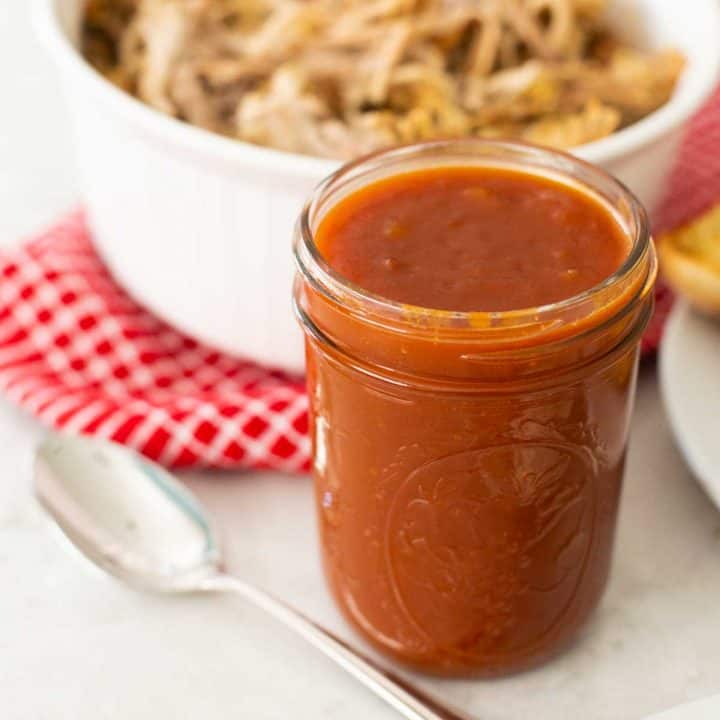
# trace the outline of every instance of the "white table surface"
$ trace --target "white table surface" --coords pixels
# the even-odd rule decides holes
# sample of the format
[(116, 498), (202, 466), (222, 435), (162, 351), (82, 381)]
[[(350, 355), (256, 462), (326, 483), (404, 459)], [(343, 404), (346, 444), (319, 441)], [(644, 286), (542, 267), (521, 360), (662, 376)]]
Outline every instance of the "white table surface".
[[(0, 716), (5, 720), (161, 720), (178, 718), (280, 720), (396, 718), (393, 713), (298, 640), (253, 609), (231, 599), (141, 597), (95, 572), (59, 544), (31, 497), (31, 456), (41, 431), (32, 420), (0, 400)], [(646, 368), (641, 376), (612, 583), (597, 615), (584, 637), (570, 653), (538, 671), (495, 682), (427, 682), (426, 686), (485, 720), (634, 720), (688, 700), (720, 693), (720, 516), (692, 479), (674, 445), (659, 398), (654, 368)], [(0, 243), (9, 244), (78, 202), (79, 194), (64, 111), (52, 68), (36, 47), (29, 24), (28, 0), (1, 0), (0, 11)], [(231, 570), (264, 585), (340, 632), (348, 634), (325, 593), (318, 566), (310, 480), (273, 474), (197, 474), (185, 476), (223, 528)]]

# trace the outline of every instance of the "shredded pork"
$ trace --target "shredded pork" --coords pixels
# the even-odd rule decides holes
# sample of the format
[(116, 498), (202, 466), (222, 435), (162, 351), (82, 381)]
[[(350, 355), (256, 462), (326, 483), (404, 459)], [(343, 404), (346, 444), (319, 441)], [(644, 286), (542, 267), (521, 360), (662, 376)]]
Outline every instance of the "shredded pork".
[(603, 22), (606, 0), (90, 0), (85, 25), (84, 48), (89, 60), (115, 83), (160, 111), (215, 132), (287, 151), (345, 160), (388, 145), (440, 137), (477, 136), (521, 138), (563, 149), (602, 138), (656, 110), (670, 99), (684, 66), (684, 58), (673, 50), (644, 52), (623, 45), (606, 30)]

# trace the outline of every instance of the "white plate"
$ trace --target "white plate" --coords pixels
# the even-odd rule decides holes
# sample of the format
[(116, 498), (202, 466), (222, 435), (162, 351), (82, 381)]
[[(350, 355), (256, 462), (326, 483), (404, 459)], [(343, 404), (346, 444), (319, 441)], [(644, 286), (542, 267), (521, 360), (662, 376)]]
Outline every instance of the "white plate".
[(680, 303), (673, 311), (669, 320), (660, 353), (660, 381), (665, 407), (678, 444), (693, 472), (715, 504), (720, 508), (720, 323), (703, 317), (694, 312), (684, 303)]

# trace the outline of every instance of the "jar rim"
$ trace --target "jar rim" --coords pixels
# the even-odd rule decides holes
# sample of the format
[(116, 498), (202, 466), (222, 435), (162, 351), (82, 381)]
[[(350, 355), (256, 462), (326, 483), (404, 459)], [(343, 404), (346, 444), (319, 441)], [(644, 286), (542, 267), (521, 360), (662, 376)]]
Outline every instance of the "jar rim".
[[(298, 221), (294, 251), (296, 267), (305, 280), (325, 297), (348, 306), (361, 308), (365, 322), (384, 325), (393, 319), (403, 322), (423, 318), (435, 331), (443, 326), (454, 329), (508, 328), (542, 324), (554, 316), (570, 315), (621, 284), (639, 268), (653, 248), (648, 217), (645, 209), (632, 191), (619, 180), (602, 169), (565, 152), (519, 141), (475, 138), (430, 141), (397, 146), (366, 155), (344, 165), (320, 183), (304, 206)], [(510, 169), (531, 174), (545, 176), (585, 192), (602, 202), (629, 236), (631, 247), (625, 260), (616, 271), (596, 285), (568, 298), (544, 305), (498, 311), (460, 311), (439, 309), (399, 302), (372, 292), (356, 284), (332, 268), (322, 255), (314, 240), (313, 222), (324, 201), (345, 184), (394, 166), (398, 169), (356, 185), (358, 189), (377, 180), (413, 171), (399, 167), (415, 158), (419, 160), (412, 169), (419, 170), (429, 165), (421, 159), (435, 160), (447, 153), (457, 161), (434, 163), (429, 166), (449, 167), (470, 166)], [(495, 154), (512, 156), (516, 162), (504, 162), (494, 159)], [(619, 217), (617, 206), (621, 202), (627, 217)], [(611, 193), (618, 197), (614, 203), (607, 196)], [(646, 283), (642, 281), (638, 284), (641, 292)]]

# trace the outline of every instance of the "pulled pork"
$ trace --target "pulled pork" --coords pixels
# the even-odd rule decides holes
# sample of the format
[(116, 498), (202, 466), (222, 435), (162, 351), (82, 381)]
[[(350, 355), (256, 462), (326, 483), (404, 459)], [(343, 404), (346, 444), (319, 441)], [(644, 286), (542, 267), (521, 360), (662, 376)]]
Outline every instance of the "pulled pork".
[(604, 137), (656, 110), (670, 99), (684, 66), (684, 58), (673, 50), (646, 52), (625, 47), (606, 30), (603, 22), (606, 0), (90, 0), (85, 23), (84, 50), (90, 61), (116, 84), (161, 111), (214, 132), (287, 151), (345, 160), (384, 146), (439, 137), (480, 136), (520, 138), (565, 149)]

